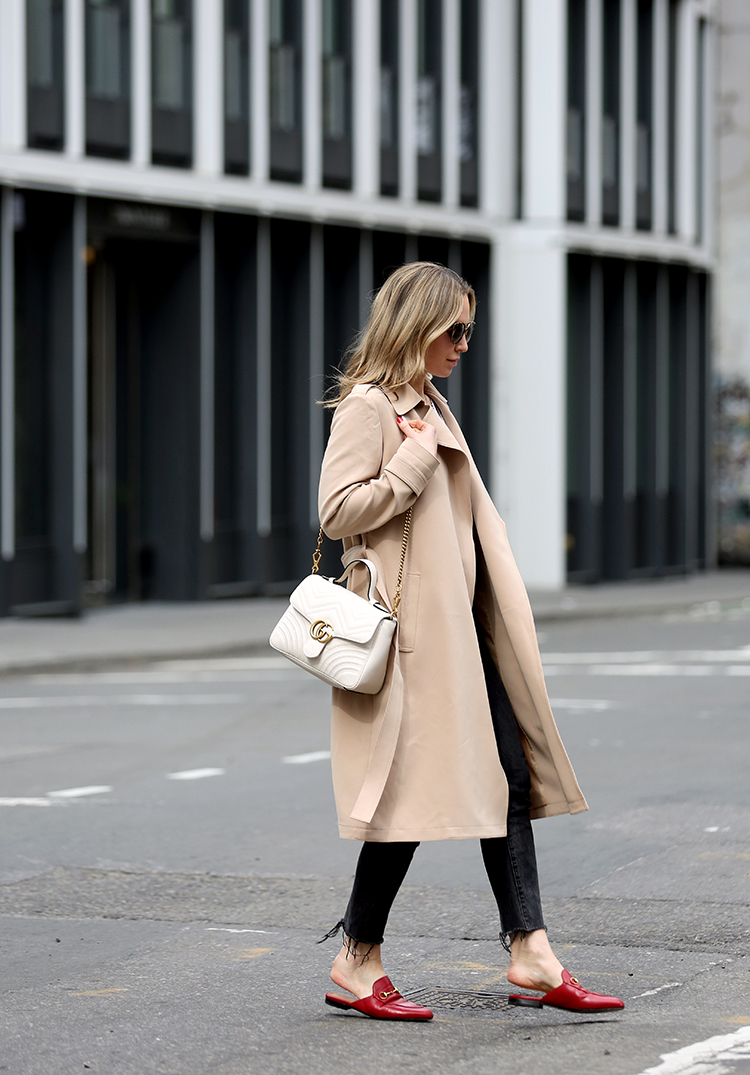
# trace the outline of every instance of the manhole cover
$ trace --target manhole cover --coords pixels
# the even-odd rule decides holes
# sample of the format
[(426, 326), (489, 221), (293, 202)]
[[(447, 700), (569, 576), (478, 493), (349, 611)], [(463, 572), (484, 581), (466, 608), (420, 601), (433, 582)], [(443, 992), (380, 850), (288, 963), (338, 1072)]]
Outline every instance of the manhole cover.
[(509, 994), (505, 993), (453, 990), (431, 988), (420, 988), (404, 994), (407, 999), (432, 1009), (437, 1008), (485, 1010), (504, 1010), (509, 1009), (508, 1000)]

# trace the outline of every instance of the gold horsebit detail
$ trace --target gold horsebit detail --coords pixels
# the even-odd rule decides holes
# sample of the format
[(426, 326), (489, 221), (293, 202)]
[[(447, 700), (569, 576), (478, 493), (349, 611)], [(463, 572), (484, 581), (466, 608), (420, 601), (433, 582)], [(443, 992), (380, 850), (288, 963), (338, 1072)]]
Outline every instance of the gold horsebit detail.
[(381, 991), (378, 995), (380, 1000), (384, 1001), (390, 996), (398, 994), (398, 990), (394, 988), (390, 991)]
[(313, 639), (324, 644), (331, 640), (333, 636), (333, 627), (324, 620), (317, 620), (310, 626), (310, 634)]

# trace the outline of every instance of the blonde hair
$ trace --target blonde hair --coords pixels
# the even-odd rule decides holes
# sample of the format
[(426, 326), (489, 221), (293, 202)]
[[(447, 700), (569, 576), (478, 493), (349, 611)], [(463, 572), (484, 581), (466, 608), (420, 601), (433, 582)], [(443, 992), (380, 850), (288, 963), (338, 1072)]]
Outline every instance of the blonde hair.
[(335, 407), (346, 398), (356, 384), (375, 383), (387, 391), (408, 384), (420, 384), (425, 375), (425, 354), (430, 344), (453, 325), (460, 316), (464, 298), (469, 297), (470, 319), (474, 317), (476, 302), (474, 291), (469, 284), (449, 268), (434, 262), (413, 262), (401, 266), (390, 275), (375, 297), (367, 323), (346, 353), (347, 364), (337, 378), (338, 394), (326, 401), (326, 406)]

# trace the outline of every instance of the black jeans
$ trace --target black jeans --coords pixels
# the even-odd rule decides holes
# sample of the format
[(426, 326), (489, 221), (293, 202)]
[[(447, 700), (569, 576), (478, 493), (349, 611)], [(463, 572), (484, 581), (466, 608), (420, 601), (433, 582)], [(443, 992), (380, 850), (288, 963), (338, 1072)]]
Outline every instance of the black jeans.
[[(509, 796), (506, 837), (481, 839), (480, 843), (484, 864), (500, 915), (501, 937), (507, 945), (508, 936), (517, 931), (527, 932), (544, 927), (533, 833), (530, 818), (530, 777), (518, 727), (507, 693), (485, 643), (482, 630), (478, 628), (478, 636), (495, 736), (501, 763), (508, 782)], [(413, 842), (376, 843), (365, 841), (360, 854), (351, 895), (341, 926), (349, 939), (369, 944), (382, 943), (389, 913), (419, 843)]]

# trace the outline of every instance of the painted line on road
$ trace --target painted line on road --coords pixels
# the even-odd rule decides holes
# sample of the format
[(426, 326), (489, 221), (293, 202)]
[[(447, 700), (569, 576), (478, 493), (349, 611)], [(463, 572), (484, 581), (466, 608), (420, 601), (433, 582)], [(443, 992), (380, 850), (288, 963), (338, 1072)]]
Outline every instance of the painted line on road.
[(732, 650), (641, 651), (580, 652), (542, 653), (542, 660), (551, 664), (635, 664), (650, 663), (671, 664), (680, 662), (727, 663), (742, 661), (750, 662), (750, 646)]
[(71, 788), (46, 793), (50, 799), (72, 799), (101, 794), (109, 793), (113, 790), (111, 786), (96, 785), (98, 786), (87, 786)]
[(48, 807), (56, 804), (54, 800), (39, 798), (8, 797), (6, 798), (0, 798), (0, 806), (11, 806), (9, 807), (22, 806)]
[(720, 1072), (730, 1072), (732, 1069), (723, 1065), (750, 1058), (750, 1027), (744, 1027), (730, 1034), (715, 1036), (704, 1041), (687, 1046), (672, 1053), (661, 1055), (662, 1063), (644, 1070), (638, 1075), (716, 1075)]
[(562, 676), (645, 677), (709, 677), (750, 676), (750, 666), (671, 665), (655, 664), (609, 665), (600, 664), (588, 666), (580, 665), (544, 665), (544, 677)]
[(332, 757), (330, 750), (322, 750), (303, 754), (288, 756), (281, 758), (283, 764), (306, 764), (318, 761), (328, 760)]
[(154, 670), (175, 672), (184, 671), (252, 671), (288, 669), (293, 670), (291, 662), (285, 657), (253, 657), (189, 659), (181, 659), (156, 662), (152, 666)]
[(250, 697), (244, 694), (219, 693), (202, 695), (192, 694), (138, 694), (101, 696), (93, 695), (69, 696), (41, 696), (33, 697), (21, 696), (0, 698), (0, 709), (109, 707), (114, 706), (163, 706), (237, 704), (248, 702)]
[(225, 770), (222, 768), (204, 768), (177, 772), (167, 774), (167, 778), (171, 780), (182, 780), (182, 781), (202, 779), (212, 777), (225, 775)]
[(277, 932), (259, 929), (241, 928), (217, 927), (206, 927), (206, 931), (210, 931), (225, 932), (235, 934), (253, 933), (256, 934), (274, 934)]
[(596, 699), (550, 699), (551, 706), (558, 709), (579, 710), (604, 711), (615, 707), (615, 703), (606, 700)]
[(635, 996), (631, 999), (639, 999), (645, 997), (656, 995), (665, 990), (680, 987), (684, 984), (680, 982), (675, 982), (673, 983), (669, 983)]

